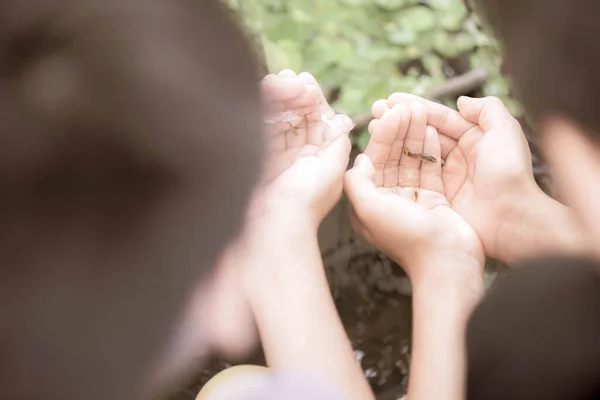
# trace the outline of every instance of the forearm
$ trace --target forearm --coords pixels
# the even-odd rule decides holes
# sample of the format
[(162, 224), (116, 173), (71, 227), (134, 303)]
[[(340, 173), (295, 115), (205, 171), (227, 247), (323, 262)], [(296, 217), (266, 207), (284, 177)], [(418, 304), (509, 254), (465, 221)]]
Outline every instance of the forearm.
[(372, 399), (373, 395), (362, 371), (355, 360), (353, 350), (336, 310), (326, 278), (316, 236), (317, 231), (297, 226), (285, 234), (272, 235), (268, 251), (264, 252), (260, 267), (253, 271), (251, 289), (249, 296), (260, 334), (269, 367), (275, 370), (313, 373), (321, 375), (342, 390), (352, 399), (361, 400)]
[(551, 254), (578, 255), (587, 251), (589, 245), (581, 231), (575, 215), (571, 209), (541, 192), (539, 195), (517, 207), (510, 218), (503, 224), (499, 236), (500, 260), (509, 263), (518, 263), (534, 257)]
[[(409, 400), (463, 400), (465, 396), (466, 372), (466, 349), (465, 340), (466, 326), (471, 312), (484, 293), (483, 279), (469, 274), (463, 279), (459, 277), (443, 277), (424, 280), (422, 284), (415, 284), (413, 290), (413, 340), (412, 357), (408, 396)], [(451, 264), (446, 267), (450, 271), (454, 270)], [(476, 262), (471, 259), (464, 262)], [(448, 264), (456, 263), (460, 261), (452, 261)]]

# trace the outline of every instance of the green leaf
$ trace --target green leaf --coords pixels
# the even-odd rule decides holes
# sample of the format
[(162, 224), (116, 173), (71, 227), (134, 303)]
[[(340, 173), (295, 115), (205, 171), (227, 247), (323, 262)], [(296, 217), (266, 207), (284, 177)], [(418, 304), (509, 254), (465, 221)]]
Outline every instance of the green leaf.
[(440, 54), (445, 58), (450, 59), (455, 58), (459, 54), (459, 50), (452, 39), (451, 35), (449, 33), (442, 30), (435, 33), (433, 41), (433, 47), (436, 52)]
[(402, 29), (415, 32), (417, 33), (432, 30), (435, 26), (437, 21), (436, 14), (430, 8), (423, 6), (415, 6), (398, 12), (398, 17), (396, 21), (397, 25)]
[(341, 90), (340, 97), (333, 107), (339, 112), (349, 115), (356, 115), (362, 113), (365, 109), (365, 94), (361, 87), (348, 86), (344, 86)]
[(370, 135), (366, 129), (363, 129), (358, 133), (354, 135), (354, 139), (353, 141), (354, 145), (360, 149), (362, 151), (366, 148), (370, 139)]
[(396, 10), (404, 7), (409, 3), (408, 0), (376, 0), (373, 2), (379, 6), (387, 10)]
[(413, 31), (401, 30), (392, 30), (388, 35), (389, 41), (393, 44), (403, 46), (414, 44), (417, 39), (417, 33)]
[(306, 24), (312, 22), (313, 20), (312, 16), (308, 13), (300, 9), (293, 9), (290, 13), (292, 20), (297, 23), (302, 24)]
[(427, 4), (432, 8), (438, 10), (446, 11), (460, 2), (458, 2), (454, 0), (428, 0)]
[(302, 63), (302, 57), (300, 51), (299, 46), (293, 42), (284, 40), (280, 41), (276, 43), (272, 42), (266, 38), (263, 38), (263, 43), (265, 50), (265, 54), (269, 71), (276, 73), (284, 69), (288, 69), (299, 70)]
[(435, 54), (431, 53), (423, 55), (422, 60), (423, 64), (431, 76), (438, 77), (444, 77), (443, 70), (443, 64), (442, 59)]
[(341, 0), (341, 3), (344, 5), (352, 7), (356, 7), (365, 6), (369, 4), (371, 0)]
[(287, 40), (293, 41), (297, 43), (303, 43), (305, 36), (312, 31), (311, 30), (295, 22), (289, 14), (278, 14), (272, 16), (266, 21), (264, 23), (265, 25), (262, 33), (272, 41)]
[(521, 103), (515, 99), (511, 98), (508, 95), (504, 100), (505, 103), (511, 115), (515, 117), (515, 118), (519, 118), (524, 116), (524, 111), (523, 107)]
[(502, 97), (510, 95), (510, 91), (507, 80), (502, 77), (499, 73), (492, 75), (483, 88), (483, 92), (484, 96), (489, 96)]
[[(499, 72), (501, 60), (498, 42), (490, 35), (489, 29), (481, 27), (476, 15), (470, 13), (462, 0), (224, 0), (237, 14), (254, 39), (261, 44), (269, 69), (274, 72), (287, 68), (314, 73), (326, 94), (340, 92), (334, 107), (352, 116), (369, 110), (373, 101), (397, 91), (423, 95), (446, 80), (444, 72), (444, 61), (467, 53), (470, 68), (487, 67), (492, 77), (482, 90), (486, 94), (497, 95), (504, 99), (511, 112), (519, 112), (519, 103), (512, 98), (506, 79)], [(425, 70), (413, 69), (402, 75), (398, 66), (412, 65), (409, 61), (422, 64)]]
[(412, 45), (405, 48), (405, 57), (409, 60), (413, 60), (419, 58), (421, 55), (421, 51), (420, 47)]

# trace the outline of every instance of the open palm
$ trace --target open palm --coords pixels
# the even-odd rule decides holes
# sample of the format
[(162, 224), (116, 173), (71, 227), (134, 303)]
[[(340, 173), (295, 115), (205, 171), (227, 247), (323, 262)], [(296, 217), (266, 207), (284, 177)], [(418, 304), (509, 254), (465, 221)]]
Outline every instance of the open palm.
[(442, 174), (446, 195), (455, 211), (471, 224), (483, 242), (487, 253), (495, 258), (501, 256), (499, 248), (498, 236), (507, 217), (514, 213), (524, 199), (539, 192), (533, 176), (531, 164), (531, 153), (524, 135), (518, 123), (498, 99), (464, 99), (459, 102), (459, 112), (439, 104), (408, 94), (399, 93), (391, 96), (385, 103), (377, 102), (373, 109), (374, 116), (381, 117), (386, 110), (397, 105), (417, 103), (421, 104), (427, 109), (427, 123), (437, 128), (442, 135), (442, 156), (447, 158)]
[(308, 73), (296, 74), (292, 71), (286, 70), (277, 75), (269, 75), (263, 80), (262, 85), (267, 111), (265, 122), (267, 156), (263, 177), (263, 183), (258, 195), (262, 202), (290, 212), (298, 212), (300, 206), (316, 210), (316, 218), (320, 219), (331, 209), (341, 194), (343, 174), (347, 165), (351, 145), (347, 135), (354, 125), (347, 116), (335, 113), (325, 99), (316, 79)]
[[(475, 232), (450, 206), (442, 173), (441, 159), (442, 151), (438, 133), (433, 127), (427, 127), (427, 116), (425, 107), (416, 103), (408, 106), (402, 104), (386, 111), (376, 123), (371, 125), (371, 137), (365, 152), (366, 158), (359, 159), (357, 165), (346, 175), (346, 190), (354, 210), (353, 223), (355, 230), (367, 240), (400, 262), (403, 266), (420, 265), (423, 260), (418, 259), (440, 251), (458, 249), (478, 259), (483, 259), (483, 250)], [(428, 156), (425, 161), (414, 153), (424, 153)], [(412, 279), (416, 271), (406, 271)]]

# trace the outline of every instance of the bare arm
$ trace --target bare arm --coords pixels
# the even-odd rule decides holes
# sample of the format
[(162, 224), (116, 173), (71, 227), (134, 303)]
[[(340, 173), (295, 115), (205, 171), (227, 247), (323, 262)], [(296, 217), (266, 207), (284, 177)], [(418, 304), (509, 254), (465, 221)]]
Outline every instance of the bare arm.
[(461, 400), (465, 398), (466, 373), (466, 353), (465, 334), (469, 315), (483, 294), (484, 290), (482, 278), (473, 274), (462, 274), (458, 272), (464, 268), (466, 263), (479, 262), (468, 258), (459, 259), (439, 258), (433, 261), (448, 268), (449, 274), (445, 277), (433, 277), (415, 285), (413, 292), (413, 347), (408, 396), (410, 400)]
[(253, 246), (252, 252), (257, 255), (262, 254), (259, 264), (254, 263), (244, 276), (252, 310), (255, 316), (269, 367), (275, 370), (318, 374), (342, 390), (350, 399), (359, 400), (374, 399), (373, 394), (355, 358), (354, 353), (336, 310), (327, 281), (317, 241), (316, 229), (307, 226), (302, 222), (279, 225), (276, 230), (269, 228), (262, 241), (265, 247)]
[(540, 255), (559, 254), (578, 255), (587, 251), (589, 245), (580, 228), (574, 212), (566, 206), (548, 196), (540, 190), (539, 195), (531, 197), (522, 203), (515, 206), (514, 211), (510, 213), (505, 223), (501, 225), (498, 237), (498, 243), (499, 253), (503, 255), (502, 260), (509, 263), (521, 262)]

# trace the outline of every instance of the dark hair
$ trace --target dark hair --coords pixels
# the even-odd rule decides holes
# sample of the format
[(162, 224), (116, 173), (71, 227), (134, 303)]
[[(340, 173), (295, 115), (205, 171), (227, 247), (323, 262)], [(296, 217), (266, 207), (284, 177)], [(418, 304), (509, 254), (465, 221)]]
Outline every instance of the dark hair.
[(108, 399), (137, 399), (140, 385), (173, 333), (186, 301), (201, 278), (209, 272), (227, 243), (237, 234), (253, 186), (257, 181), (262, 150), (260, 139), (260, 107), (256, 61), (243, 35), (217, 0), (57, 0), (40, 2), (29, 0), (1, 0), (0, 5), (0, 297), (0, 351), (1, 397), (6, 398)]
[(590, 261), (561, 259), (557, 258), (533, 262), (511, 271), (488, 295), (475, 311), (470, 319), (467, 334), (468, 372), (468, 400), (529, 400), (534, 399), (555, 400), (590, 400), (600, 398), (600, 302), (600, 265)]
[(558, 115), (567, 117), (591, 131), (600, 139), (600, 116), (597, 99), (600, 88), (600, 80), (597, 75), (600, 70), (600, 28), (597, 17), (600, 12), (600, 3), (596, 0), (479, 0), (482, 10), (501, 40), (504, 50), (504, 67), (513, 80), (518, 94), (530, 116), (537, 122), (550, 115)]

